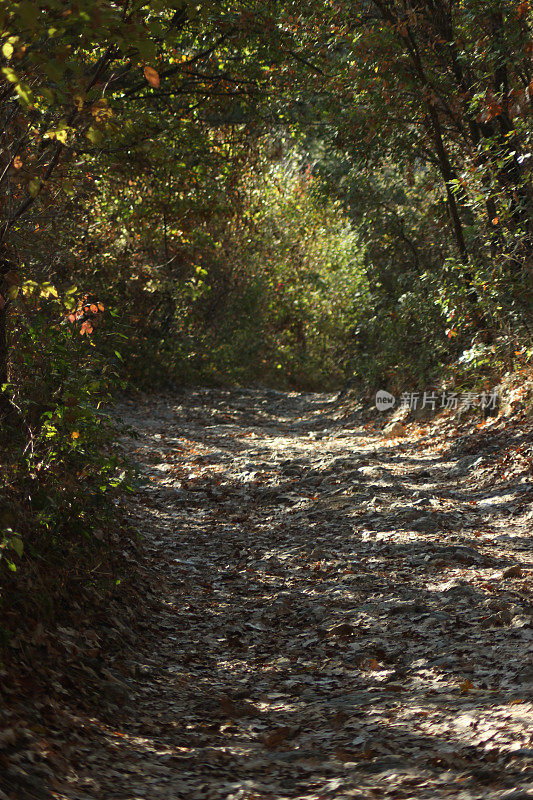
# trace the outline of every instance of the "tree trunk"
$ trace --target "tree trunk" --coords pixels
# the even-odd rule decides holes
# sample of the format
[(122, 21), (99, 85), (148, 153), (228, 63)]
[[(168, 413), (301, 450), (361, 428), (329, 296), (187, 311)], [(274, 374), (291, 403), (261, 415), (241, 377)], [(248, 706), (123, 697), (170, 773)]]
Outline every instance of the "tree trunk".
[(7, 317), (7, 308), (5, 307), (0, 310), (0, 420), (5, 420), (12, 410), (12, 407), (7, 393), (2, 390), (2, 385), (7, 383), (8, 379), (8, 354)]
[(448, 204), (454, 237), (460, 254), (462, 258), (467, 259), (468, 253), (464, 237), (462, 223), (460, 217), (455, 195), (450, 185), (450, 181), (457, 180), (457, 176), (451, 164), (445, 147), (439, 118), (437, 113), (431, 105), (429, 108), (429, 119), (434, 139), (436, 152), (439, 164), (441, 175), (446, 188)]
[(7, 309), (3, 308), (0, 312), (0, 387), (8, 381), (8, 352), (7, 329)]

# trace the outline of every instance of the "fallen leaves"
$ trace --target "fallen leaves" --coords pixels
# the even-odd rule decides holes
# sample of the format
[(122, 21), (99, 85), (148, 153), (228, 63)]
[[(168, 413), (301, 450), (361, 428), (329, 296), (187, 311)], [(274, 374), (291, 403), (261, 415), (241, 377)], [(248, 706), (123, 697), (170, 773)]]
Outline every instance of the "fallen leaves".
[[(488, 456), (476, 468), (480, 439), (461, 468), (461, 484), (450, 473), (449, 441), (430, 423), (426, 434), (438, 436), (427, 451), (418, 439), (384, 444), (380, 431), (342, 425), (322, 438), (320, 423), (337, 412), (320, 396), (277, 396), (275, 409), (264, 390), (193, 391), (182, 397), (125, 401), (123, 414), (140, 436), (128, 445), (148, 480), (128, 506), (131, 520), (143, 534), (145, 553), (131, 571), (146, 570), (145, 591), (134, 608), (102, 609), (86, 625), (84, 659), (80, 667), (75, 628), (64, 626), (56, 634), (69, 655), (69, 678), (82, 695), (85, 681), (97, 687), (102, 706), (77, 717), (64, 754), (56, 743), (31, 752), (52, 754), (48, 769), (65, 770), (61, 757), (84, 766), (71, 774), (67, 792), (111, 796), (124, 791), (140, 797), (177, 796), (198, 800), (214, 797), (389, 797), (425, 795), (440, 799), (466, 791), (478, 797), (489, 783), (498, 797), (510, 784), (519, 786), (524, 773), (530, 713), (524, 655), (530, 625), (524, 591), (531, 575), (527, 559), (527, 528), (523, 516), (503, 514), (501, 502), (484, 503), (505, 491), (493, 485)], [(7, 736), (1, 757), (22, 751), (20, 741)], [(145, 637), (133, 642), (128, 634), (138, 624)], [(157, 596), (155, 610), (144, 607), (144, 595)], [(35, 646), (46, 649), (44, 631), (37, 632)], [(43, 724), (57, 726), (56, 707)], [(15, 730), (12, 719), (6, 718), (2, 730)], [(60, 705), (68, 703), (58, 680)]]
[(12, 728), (7, 728), (0, 731), (0, 749), (6, 748), (16, 744), (17, 740), (17, 736), (16, 731)]
[(344, 637), (349, 637), (353, 636), (356, 632), (356, 630), (352, 624), (345, 622), (339, 624), (332, 627), (329, 631), (329, 636)]
[(522, 577), (522, 569), (520, 565), (513, 565), (506, 568), (502, 572), (502, 578), (507, 578)]
[(241, 700), (233, 701), (228, 695), (224, 695), (219, 698), (221, 711), (228, 718), (236, 719), (250, 717), (259, 717), (261, 713), (260, 709), (254, 704), (245, 700)]
[(262, 735), (262, 740), (266, 748), (270, 750), (274, 750), (284, 744), (288, 740), (294, 737), (297, 733), (296, 729), (290, 726), (282, 726)]
[(385, 439), (392, 439), (400, 437), (404, 437), (408, 434), (405, 428), (400, 422), (393, 422), (393, 423), (385, 427), (383, 431), (383, 435)]

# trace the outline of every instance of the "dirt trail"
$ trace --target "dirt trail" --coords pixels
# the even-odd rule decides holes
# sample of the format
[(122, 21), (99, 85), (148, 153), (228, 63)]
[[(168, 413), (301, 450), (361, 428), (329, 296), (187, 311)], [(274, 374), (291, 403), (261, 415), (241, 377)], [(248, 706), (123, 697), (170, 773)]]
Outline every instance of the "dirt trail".
[(75, 744), (77, 772), (55, 797), (67, 800), (261, 800), (342, 798), (524, 798), (533, 796), (527, 770), (531, 762), (531, 610), (527, 603), (531, 484), (521, 473), (498, 483), (490, 466), (496, 437), (480, 455), (461, 441), (450, 453), (442, 449), (443, 437), (388, 441), (337, 410), (330, 395), (284, 394), (268, 390), (231, 391), (197, 390), (175, 398), (123, 404), (121, 414), (140, 434), (125, 445), (144, 472), (145, 485), (130, 504), (130, 516), (144, 535), (146, 555), (153, 560), (150, 598), (159, 597), (160, 613), (146, 621), (144, 651), (135, 653), (126, 647), (108, 667), (102, 691), (106, 712), (87, 720)]

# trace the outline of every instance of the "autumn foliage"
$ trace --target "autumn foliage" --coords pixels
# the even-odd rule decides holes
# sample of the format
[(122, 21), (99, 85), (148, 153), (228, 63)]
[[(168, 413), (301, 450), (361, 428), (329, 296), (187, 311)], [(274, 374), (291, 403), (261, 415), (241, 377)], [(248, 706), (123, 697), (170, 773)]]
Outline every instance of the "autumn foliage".
[(352, 377), (363, 392), (378, 387), (396, 389), (470, 381), (487, 388), (501, 372), (523, 367), (531, 361), (532, 298), (531, 157), (531, 10), (529, 2), (486, 0), (385, 0), (285, 3), (170, 2), (10, 2), (0, 1), (1, 82), (0, 359), (5, 476), (0, 495), (5, 512), (0, 529), (15, 568), (23, 538), (15, 520), (24, 513), (35, 539), (58, 547), (65, 521), (79, 512), (79, 535), (92, 540), (103, 527), (108, 494), (127, 479), (113, 453), (102, 407), (119, 390), (201, 383), (256, 382), (310, 389), (334, 389)]

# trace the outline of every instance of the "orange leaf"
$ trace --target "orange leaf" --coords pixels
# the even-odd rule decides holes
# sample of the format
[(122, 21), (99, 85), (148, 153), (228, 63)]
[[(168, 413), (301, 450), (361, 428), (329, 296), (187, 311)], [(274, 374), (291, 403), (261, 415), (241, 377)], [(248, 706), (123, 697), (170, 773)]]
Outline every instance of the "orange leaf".
[(144, 75), (149, 84), (154, 88), (158, 88), (160, 85), (160, 80), (158, 72), (153, 68), (149, 66), (144, 66)]
[(88, 335), (93, 332), (93, 328), (90, 322), (86, 321), (84, 322), (83, 322), (80, 328), (80, 335), (88, 334), (86, 335)]

